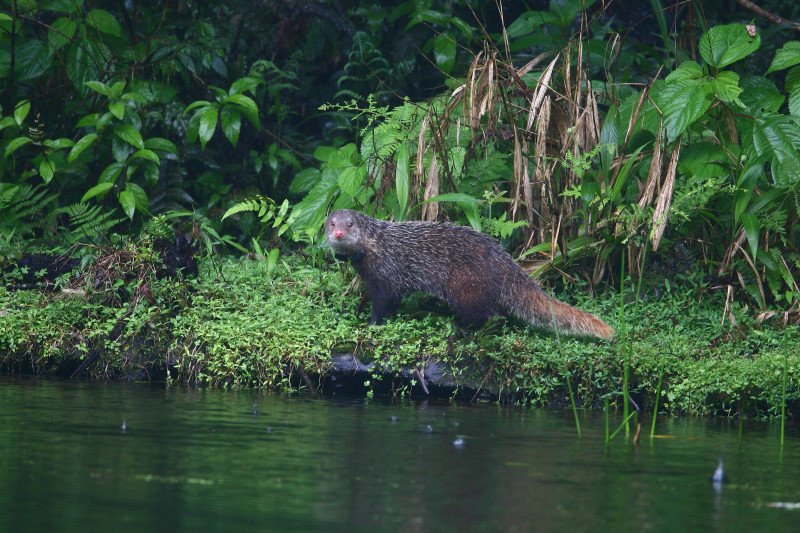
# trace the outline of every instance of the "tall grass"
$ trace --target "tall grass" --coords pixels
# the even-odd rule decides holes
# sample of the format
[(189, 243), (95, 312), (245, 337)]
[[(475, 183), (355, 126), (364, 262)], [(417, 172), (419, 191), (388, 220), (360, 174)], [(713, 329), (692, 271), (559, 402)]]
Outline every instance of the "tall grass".
[(657, 415), (660, 398), (661, 387), (664, 371), (663, 362), (659, 362), (659, 376), (656, 390), (656, 394), (654, 402), (650, 434), (650, 438), (653, 439), (654, 438)]

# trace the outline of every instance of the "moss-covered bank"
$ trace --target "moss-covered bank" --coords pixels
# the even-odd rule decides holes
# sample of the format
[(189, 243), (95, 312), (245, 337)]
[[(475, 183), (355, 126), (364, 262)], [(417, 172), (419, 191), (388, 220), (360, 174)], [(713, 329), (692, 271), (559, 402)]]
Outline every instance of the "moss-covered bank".
[(800, 342), (793, 328), (754, 324), (751, 310), (729, 306), (723, 326), (724, 294), (691, 287), (661, 291), (657, 298), (632, 300), (621, 306), (619, 295), (607, 294), (588, 300), (581, 290), (558, 297), (603, 317), (620, 334), (614, 344), (554, 336), (513, 321), (499, 320), (478, 331), (463, 331), (445, 309), (423, 297), (413, 298), (401, 310), (401, 317), (380, 328), (366, 326), (368, 303), (357, 317), (360, 298), (349, 268), (327, 265), (319, 270), (295, 259), (278, 263), (271, 271), (265, 262), (230, 260), (204, 265), (198, 278), (184, 282), (164, 281), (139, 282), (118, 287), (119, 297), (109, 304), (108, 294), (48, 292), (0, 289), (0, 363), (5, 372), (57, 374), (87, 373), (93, 377), (171, 379), (226, 386), (300, 387), (331, 388), (355, 373), (356, 385), (372, 393), (422, 394), (422, 381), (442, 394), (544, 405), (566, 399), (566, 378), (570, 379), (580, 404), (599, 407), (606, 395), (619, 407), (624, 366), (629, 362), (631, 396), (643, 409), (652, 409), (659, 375), (663, 372), (660, 412), (733, 415), (742, 410), (748, 415), (772, 416), (780, 413), (783, 366), (787, 362), (787, 398), (793, 414), (800, 405)]

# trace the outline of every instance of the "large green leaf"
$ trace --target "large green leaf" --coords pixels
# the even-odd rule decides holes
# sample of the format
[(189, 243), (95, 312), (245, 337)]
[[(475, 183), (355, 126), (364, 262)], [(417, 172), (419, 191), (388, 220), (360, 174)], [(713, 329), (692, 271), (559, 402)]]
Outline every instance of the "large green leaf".
[(120, 24), (112, 14), (107, 11), (100, 9), (93, 9), (86, 14), (86, 22), (89, 26), (98, 30), (104, 33), (118, 37), (122, 37), (122, 30)]
[(121, 124), (114, 127), (114, 134), (131, 145), (140, 150), (144, 148), (144, 142), (140, 133), (134, 126), (127, 124)]
[(128, 182), (126, 185), (126, 189), (131, 195), (133, 197), (136, 209), (143, 213), (147, 212), (149, 208), (149, 203), (147, 195), (143, 188), (132, 182)]
[(233, 106), (223, 106), (221, 113), (221, 119), (222, 131), (225, 136), (233, 146), (236, 146), (239, 137), (241, 126), (241, 114), (239, 110)]
[(303, 193), (310, 190), (314, 185), (318, 183), (321, 177), (321, 173), (319, 169), (313, 167), (309, 167), (297, 173), (293, 179), (289, 187), (289, 193), (294, 194)]
[(14, 119), (17, 125), (21, 126), (26, 117), (29, 112), (31, 105), (28, 100), (24, 100), (17, 104), (14, 109)]
[(724, 148), (715, 143), (708, 141), (701, 141), (693, 144), (685, 148), (681, 151), (678, 166), (682, 174), (695, 177), (704, 180), (712, 177), (725, 176), (730, 173), (730, 169), (728, 165), (728, 154)]
[(108, 165), (101, 173), (98, 179), (98, 183), (109, 183), (113, 184), (116, 180), (125, 166), (125, 164), (120, 162), (115, 162)]
[(787, 185), (795, 183), (800, 175), (800, 155), (797, 154), (800, 147), (800, 129), (791, 116), (775, 115), (773, 116), (756, 118), (753, 123), (753, 146), (758, 157), (765, 158), (771, 158), (773, 180), (780, 185)]
[(398, 222), (404, 220), (408, 203), (409, 195), (409, 184), (410, 180), (409, 163), (409, 151), (408, 140), (402, 143), (396, 155), (396, 173), (395, 180), (396, 192), (399, 205), (399, 213), (395, 213), (395, 218)]
[(693, 61), (687, 61), (683, 63), (666, 77), (665, 80), (668, 83), (672, 83), (683, 80), (693, 79), (697, 79), (703, 76), (703, 69), (699, 64)]
[(83, 196), (80, 202), (81, 204), (92, 198), (96, 196), (101, 196), (108, 192), (112, 188), (114, 184), (112, 183), (101, 183), (88, 190)]
[(528, 10), (524, 12), (506, 28), (506, 33), (509, 39), (515, 39), (536, 31), (545, 24), (554, 22), (555, 17), (548, 12)]
[(309, 233), (317, 231), (323, 222), (331, 199), (339, 189), (337, 177), (337, 173), (326, 169), (322, 174), (320, 181), (311, 190), (293, 209), (293, 213), (299, 213), (294, 219), (292, 226), (295, 230), (305, 231)]
[(98, 137), (96, 133), (91, 133), (86, 135), (76, 142), (70, 151), (68, 158), (69, 163), (73, 162), (76, 158), (94, 142)]
[(43, 145), (49, 148), (54, 151), (66, 148), (71, 148), (75, 143), (71, 139), (65, 138), (59, 138), (57, 139), (47, 139), (42, 142)]
[(151, 150), (156, 150), (169, 153), (173, 155), (178, 155), (178, 150), (175, 144), (171, 141), (167, 139), (158, 137), (153, 137), (145, 140), (144, 143), (144, 148)]
[(133, 219), (136, 209), (136, 202), (133, 194), (129, 190), (125, 190), (120, 192), (118, 199), (124, 211), (130, 219)]
[(445, 193), (433, 197), (420, 203), (419, 205), (432, 202), (460, 202), (478, 204), (482, 203), (482, 200), (464, 193)]
[(206, 143), (212, 138), (215, 130), (218, 119), (218, 110), (214, 107), (208, 107), (200, 116), (199, 121), (198, 136), (200, 140), (202, 148), (205, 148)]
[(363, 185), (365, 176), (365, 167), (363, 166), (353, 166), (345, 168), (339, 175), (337, 181), (341, 189), (347, 194), (352, 197), (355, 197), (360, 187)]
[(75, 35), (75, 32), (78, 28), (78, 23), (71, 19), (66, 17), (60, 17), (54, 21), (47, 33), (47, 39), (54, 51), (66, 46)]
[(789, 95), (789, 102), (788, 107), (791, 114), (796, 116), (800, 116), (800, 84), (796, 84), (792, 89)]
[(56, 166), (53, 160), (47, 158), (43, 158), (39, 165), (39, 173), (45, 183), (49, 183), (52, 179), (56, 170)]
[(739, 100), (739, 96), (742, 92), (742, 89), (739, 85), (739, 75), (731, 71), (722, 71), (718, 73), (717, 77), (711, 80), (713, 90), (721, 101), (728, 103), (735, 103), (744, 107), (744, 104)]
[(112, 91), (110, 87), (106, 84), (102, 82), (95, 80), (90, 80), (85, 82), (85, 85), (94, 91), (108, 97), (112, 96)]
[(776, 51), (774, 58), (769, 68), (765, 73), (768, 74), (775, 71), (785, 69), (800, 64), (800, 42), (796, 41), (791, 41), (784, 44), (782, 48)]
[(756, 113), (760, 111), (768, 113), (773, 113), (779, 110), (785, 99), (776, 86), (771, 80), (760, 76), (748, 76), (741, 80), (740, 85), (743, 90), (739, 98), (752, 113)]
[(23, 42), (15, 47), (15, 82), (25, 81), (40, 77), (48, 70), (51, 64), (52, 58), (49, 48), (45, 42), (37, 39), (23, 40)]
[(744, 24), (737, 23), (712, 27), (706, 34), (701, 37), (699, 44), (699, 52), (706, 63), (717, 68), (721, 68), (741, 59), (756, 51), (760, 45), (760, 35), (750, 36)]
[(5, 156), (9, 155), (21, 147), (32, 142), (31, 138), (25, 137), (17, 137), (9, 142), (6, 147), (5, 152)]
[(434, 56), (436, 63), (440, 70), (447, 74), (451, 71), (455, 63), (456, 51), (456, 42), (454, 36), (449, 32), (445, 32), (436, 36), (434, 40)]
[(113, 115), (119, 120), (121, 120), (124, 118), (125, 110), (125, 104), (121, 101), (117, 101), (109, 104), (109, 112)]
[(742, 213), (741, 219), (750, 248), (750, 251), (753, 259), (756, 259), (758, 248), (758, 239), (760, 231), (760, 226), (757, 216), (747, 213)]
[(702, 80), (682, 80), (675, 83), (668, 84), (656, 98), (664, 115), (664, 126), (666, 130), (668, 139), (670, 143), (687, 130), (689, 126), (703, 116), (710, 106), (712, 93), (712, 85)]
[(234, 94), (226, 97), (226, 102), (238, 106), (241, 110), (242, 114), (257, 128), (261, 128), (258, 117), (258, 107), (252, 99), (242, 94)]
[(145, 149), (141, 149), (130, 155), (130, 160), (140, 159), (139, 158), (148, 160), (158, 165), (160, 164), (160, 160), (157, 154), (151, 150)]

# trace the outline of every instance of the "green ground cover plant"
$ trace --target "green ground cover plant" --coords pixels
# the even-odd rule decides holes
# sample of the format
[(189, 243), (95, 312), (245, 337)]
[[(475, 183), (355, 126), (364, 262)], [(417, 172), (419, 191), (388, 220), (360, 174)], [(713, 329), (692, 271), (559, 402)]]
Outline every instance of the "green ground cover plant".
[(504, 318), (478, 330), (463, 329), (446, 309), (418, 297), (403, 305), (399, 316), (382, 327), (367, 327), (367, 312), (357, 313), (361, 293), (350, 285), (354, 274), (344, 265), (331, 264), (319, 270), (300, 257), (290, 257), (268, 272), (266, 261), (226, 259), (215, 266), (204, 265), (197, 279), (184, 282), (167, 281), (149, 287), (155, 303), (146, 299), (132, 300), (115, 308), (97, 303), (96, 295), (0, 290), (0, 350), (6, 370), (46, 373), (72, 372), (89, 354), (100, 348), (100, 358), (85, 370), (89, 376), (167, 379), (230, 387), (254, 386), (295, 390), (322, 389), (334, 353), (353, 354), (366, 364), (377, 362), (368, 387), (398, 396), (422, 390), (403, 375), (438, 362), (448, 369), (453, 397), (538, 405), (568, 405), (568, 378), (578, 407), (601, 409), (607, 400), (612, 410), (623, 408), (622, 383), (626, 351), (630, 356), (629, 394), (643, 410), (651, 410), (660, 393), (659, 413), (767, 417), (780, 415), (783, 364), (787, 364), (786, 396), (791, 414), (797, 409), (800, 392), (796, 385), (800, 366), (796, 341), (787, 342), (782, 324), (756, 325), (744, 306), (729, 310), (738, 322), (734, 327), (719, 314), (725, 291), (706, 292), (693, 286), (675, 286), (650, 301), (627, 299), (625, 329), (616, 319), (617, 294), (588, 299), (580, 286), (556, 295), (607, 319), (611, 326), (629, 331), (627, 337), (611, 344), (553, 335)]

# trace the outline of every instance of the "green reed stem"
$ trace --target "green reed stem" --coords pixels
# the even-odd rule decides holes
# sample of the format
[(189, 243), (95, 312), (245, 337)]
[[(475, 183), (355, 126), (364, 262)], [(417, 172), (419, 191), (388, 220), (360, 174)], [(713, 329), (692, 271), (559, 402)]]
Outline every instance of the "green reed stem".
[(574, 416), (578, 437), (581, 438), (581, 429), (578, 414), (571, 384), (570, 376), (567, 372), (566, 378), (570, 399), (571, 404)]
[(637, 415), (638, 411), (633, 411), (620, 425), (611, 435), (609, 439), (610, 440), (612, 440), (623, 427), (627, 428), (629, 427), (628, 423), (630, 419)]
[[(626, 428), (626, 436), (630, 435), (630, 429), (626, 422), (630, 419), (629, 412), (628, 397), (629, 395), (628, 386), (630, 362), (630, 350), (627, 342), (625, 345), (624, 365), (623, 380), (623, 417), (625, 421)], [(621, 258), (620, 287), (620, 300), (619, 309), (621, 329), (624, 331), (625, 319), (625, 305), (624, 301), (625, 285), (625, 250), (623, 247)]]
[(663, 375), (664, 373), (663, 362), (660, 362), (660, 366), (659, 375), (654, 404), (652, 420), (651, 425), (650, 438), (652, 439), (654, 436), (658, 409), (660, 398), (661, 387)]

